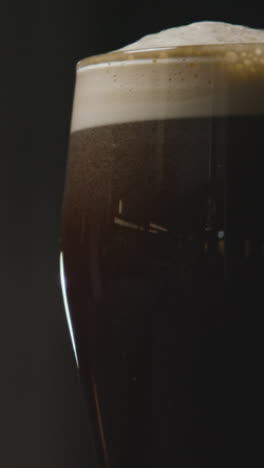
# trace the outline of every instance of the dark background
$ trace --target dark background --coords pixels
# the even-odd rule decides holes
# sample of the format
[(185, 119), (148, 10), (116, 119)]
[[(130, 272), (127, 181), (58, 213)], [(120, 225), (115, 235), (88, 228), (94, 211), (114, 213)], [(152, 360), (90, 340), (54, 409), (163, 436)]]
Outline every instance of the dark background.
[(1, 158), (1, 250), (0, 275), (1, 281), (0, 308), (1, 312), (0, 345), (1, 349), (0, 466), (7, 468), (74, 468), (97, 467), (93, 445), (87, 421), (87, 412), (80, 389), (60, 294), (58, 259), (59, 255), (61, 208), (76, 61), (84, 57), (118, 48), (146, 34), (170, 27), (203, 20), (224, 21), (264, 28), (263, 8), (256, 4), (217, 2), (209, 5), (194, 1), (184, 2), (167, 1), (151, 2), (145, 0), (119, 3), (103, 0), (92, 1), (74, 0), (63, 2), (36, 2), (31, 8), (23, 2), (2, 7), (2, 75), (4, 79), (1, 92), (4, 134), (4, 143)]

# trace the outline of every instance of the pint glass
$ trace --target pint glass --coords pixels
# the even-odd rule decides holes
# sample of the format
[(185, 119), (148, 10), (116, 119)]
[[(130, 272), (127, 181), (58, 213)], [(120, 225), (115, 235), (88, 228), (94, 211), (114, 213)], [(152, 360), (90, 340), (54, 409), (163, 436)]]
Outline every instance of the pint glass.
[(63, 210), (61, 273), (65, 305), (75, 354), (84, 391), (88, 401), (95, 439), (102, 468), (131, 468), (257, 466), (253, 459), (263, 460), (262, 449), (263, 394), (264, 218), (264, 44), (239, 44), (226, 46), (187, 46), (139, 51), (121, 51), (86, 59), (78, 64), (71, 128)]

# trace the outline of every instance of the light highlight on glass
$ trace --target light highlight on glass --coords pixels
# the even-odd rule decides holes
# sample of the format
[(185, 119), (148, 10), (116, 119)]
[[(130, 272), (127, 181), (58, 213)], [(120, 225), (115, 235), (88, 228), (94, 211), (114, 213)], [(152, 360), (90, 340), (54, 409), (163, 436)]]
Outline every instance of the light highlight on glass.
[(66, 285), (64, 267), (63, 256), (63, 252), (61, 252), (60, 255), (60, 276), (62, 293), (65, 311), (68, 326), (70, 334), (72, 344), (77, 366), (79, 369), (79, 364), (77, 354), (74, 333), (70, 316), (69, 306), (68, 303), (66, 291)]

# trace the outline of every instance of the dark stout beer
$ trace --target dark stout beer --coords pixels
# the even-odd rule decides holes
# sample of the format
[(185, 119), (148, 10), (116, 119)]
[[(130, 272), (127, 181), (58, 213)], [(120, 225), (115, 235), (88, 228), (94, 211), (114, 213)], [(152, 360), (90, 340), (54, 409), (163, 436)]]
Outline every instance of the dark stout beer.
[[(102, 458), (102, 466), (114, 468), (209, 467), (237, 466), (252, 467), (264, 460), (262, 449), (264, 413), (263, 409), (264, 277), (264, 138), (264, 108), (255, 97), (245, 96), (245, 109), (231, 100), (229, 85), (225, 80), (224, 96), (233, 104), (222, 111), (222, 103), (210, 107), (203, 95), (197, 106), (196, 96), (200, 88), (192, 87), (193, 105), (182, 99), (174, 117), (166, 104), (162, 109), (163, 115), (168, 108), (169, 117), (134, 115), (131, 121), (114, 115), (106, 122), (103, 114), (102, 124), (75, 125), (71, 134), (63, 219), (63, 259), (67, 293), (81, 377), (90, 406), (95, 433)], [(264, 91), (263, 79), (254, 79), (259, 86), (259, 97)], [(239, 92), (250, 89), (250, 76)], [(212, 85), (206, 73), (200, 84)], [(128, 99), (123, 112), (130, 113)], [(167, 73), (167, 89), (171, 84)]]

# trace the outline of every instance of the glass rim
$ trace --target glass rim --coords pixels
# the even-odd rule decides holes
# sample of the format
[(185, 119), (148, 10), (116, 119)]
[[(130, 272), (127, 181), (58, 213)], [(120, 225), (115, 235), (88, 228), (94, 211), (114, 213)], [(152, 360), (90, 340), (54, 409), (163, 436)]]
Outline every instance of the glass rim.
[(91, 66), (108, 65), (118, 62), (132, 62), (138, 60), (152, 60), (155, 62), (159, 60), (169, 59), (186, 58), (200, 59), (204, 58), (209, 59), (224, 60), (228, 61), (232, 52), (236, 53), (245, 52), (248, 50), (252, 51), (252, 49), (260, 50), (261, 55), (264, 54), (264, 42), (249, 42), (245, 43), (214, 44), (190, 45), (185, 45), (155, 48), (122, 50), (122, 49), (102, 54), (94, 55), (84, 58), (77, 62), (76, 69), (78, 71)]

